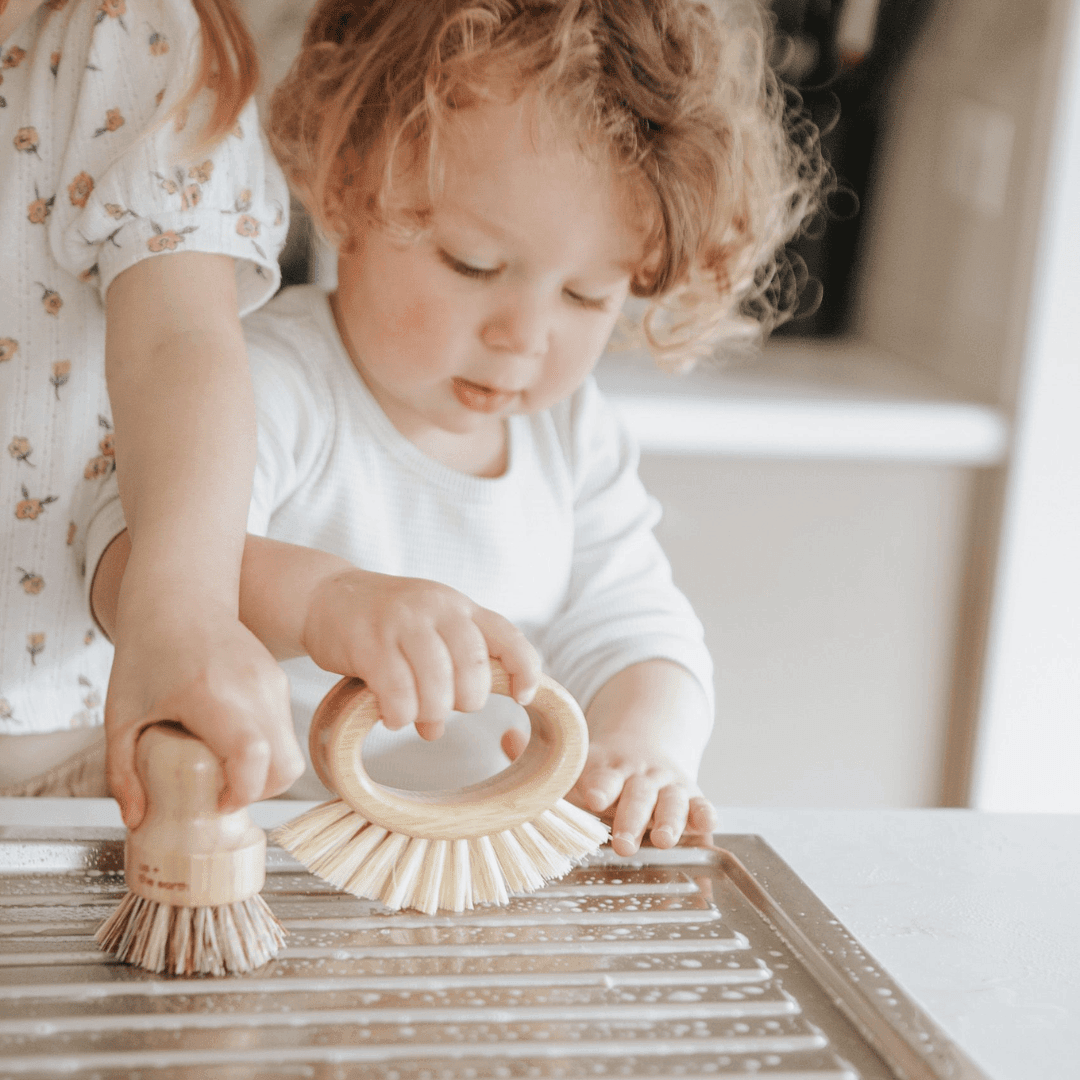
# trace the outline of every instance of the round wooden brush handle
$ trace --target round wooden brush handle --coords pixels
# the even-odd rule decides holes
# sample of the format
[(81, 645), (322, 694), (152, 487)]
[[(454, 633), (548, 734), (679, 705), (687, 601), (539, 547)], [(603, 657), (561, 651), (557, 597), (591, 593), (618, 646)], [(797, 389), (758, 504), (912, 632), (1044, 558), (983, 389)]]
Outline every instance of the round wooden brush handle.
[[(531, 721), (531, 738), (525, 750), (509, 767), (487, 780), (453, 791), (417, 792), (384, 787), (371, 779), (362, 762), (362, 743), (379, 718), (375, 696), (361, 679), (345, 678), (326, 695), (313, 716), (309, 744), (312, 762), (322, 782), (367, 820), (394, 832), (436, 840), (465, 839), (500, 832), (536, 818), (569, 792), (584, 767), (588, 745), (587, 728), (583, 714), (571, 694), (553, 680), (543, 675), (535, 699), (526, 709)], [(510, 696), (509, 676), (501, 664), (492, 658), (492, 693)]]
[(138, 828), (128, 834), (125, 852), (125, 871), (128, 890), (153, 901), (179, 907), (221, 906), (246, 900), (261, 890), (265, 877), (265, 832), (254, 825), (246, 809), (224, 814), (217, 807), (224, 779), (220, 763), (209, 747), (178, 725), (166, 721), (144, 729), (136, 746), (136, 768), (147, 795), (147, 811)]

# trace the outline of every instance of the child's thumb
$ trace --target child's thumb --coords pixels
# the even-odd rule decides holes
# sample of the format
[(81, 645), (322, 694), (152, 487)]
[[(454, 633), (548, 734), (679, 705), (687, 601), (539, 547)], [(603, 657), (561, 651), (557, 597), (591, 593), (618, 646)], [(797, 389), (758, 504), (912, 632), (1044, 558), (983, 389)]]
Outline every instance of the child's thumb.
[(526, 733), (517, 728), (512, 727), (506, 730), (501, 737), (500, 744), (503, 751), (511, 762), (517, 759), (524, 750), (528, 743), (529, 737)]

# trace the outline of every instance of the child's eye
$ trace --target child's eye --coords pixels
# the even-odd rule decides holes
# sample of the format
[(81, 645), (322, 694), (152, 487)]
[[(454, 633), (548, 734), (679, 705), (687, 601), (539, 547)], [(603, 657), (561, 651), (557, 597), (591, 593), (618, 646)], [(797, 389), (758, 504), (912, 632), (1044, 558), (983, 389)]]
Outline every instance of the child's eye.
[(451, 269), (462, 276), (478, 280), (490, 280), (498, 274), (500, 268), (486, 268), (474, 266), (460, 260), (444, 250), (440, 249), (438, 253), (441, 260)]
[(592, 310), (606, 311), (608, 307), (608, 297), (589, 297), (576, 293), (571, 290), (564, 290), (566, 295), (575, 303), (582, 307)]

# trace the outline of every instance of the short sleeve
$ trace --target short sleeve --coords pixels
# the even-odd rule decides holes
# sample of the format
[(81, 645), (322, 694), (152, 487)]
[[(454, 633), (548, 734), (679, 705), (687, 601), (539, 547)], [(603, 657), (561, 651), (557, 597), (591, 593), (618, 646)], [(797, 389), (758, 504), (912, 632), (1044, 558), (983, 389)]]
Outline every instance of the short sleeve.
[(194, 154), (197, 138), (212, 107), (212, 92), (204, 89), (188, 110), (174, 112), (199, 71), (201, 40), (199, 21), (188, 0), (127, 0), (122, 4), (80, 4), (66, 26), (63, 53), (82, 53), (83, 65), (65, 62), (76, 104), (61, 163), (55, 213), (50, 228), (50, 243), (59, 265), (83, 280), (96, 280), (103, 299), (114, 277), (143, 258), (185, 250), (227, 255), (235, 259), (240, 314), (253, 310), (272, 296), (280, 283), (277, 259), (288, 225), (288, 196), (285, 181), (266, 144), (253, 100), (248, 102), (231, 131), (210, 150)]
[(638, 449), (604, 399), (591, 378), (570, 399), (553, 410), (574, 476), (574, 552), (570, 585), (564, 607), (543, 632), (542, 649), (551, 672), (586, 706), (609, 679), (630, 665), (652, 659), (666, 659), (680, 664), (699, 680), (712, 709), (714, 699), (712, 662), (704, 642), (704, 630), (688, 601), (673, 583), (670, 565), (652, 530), (660, 518), (660, 506), (646, 491), (637, 473)]

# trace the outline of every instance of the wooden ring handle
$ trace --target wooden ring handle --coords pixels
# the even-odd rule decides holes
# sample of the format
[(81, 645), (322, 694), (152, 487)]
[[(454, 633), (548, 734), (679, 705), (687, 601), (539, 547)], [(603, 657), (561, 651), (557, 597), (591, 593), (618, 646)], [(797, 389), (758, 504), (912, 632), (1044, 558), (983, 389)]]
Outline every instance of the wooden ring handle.
[(220, 762), (204, 743), (177, 724), (165, 721), (143, 729), (136, 746), (136, 769), (146, 791), (148, 809), (140, 825), (128, 835), (124, 856), (127, 889), (152, 901), (178, 907), (214, 907), (244, 901), (260, 891), (265, 880), (265, 832), (254, 825), (246, 809), (224, 814), (217, 806), (224, 779)]
[[(419, 792), (386, 787), (373, 781), (362, 762), (362, 743), (379, 719), (376, 697), (360, 678), (344, 678), (323, 698), (312, 719), (309, 742), (311, 760), (321, 781), (365, 819), (394, 832), (436, 840), (467, 839), (499, 832), (532, 820), (557, 803), (573, 786), (584, 767), (588, 746), (587, 726), (582, 712), (570, 693), (547, 676), (542, 676), (534, 701), (526, 708), (531, 724), (531, 738), (524, 752), (503, 771), (484, 781), (456, 790)], [(510, 697), (510, 678), (498, 660), (491, 659), (492, 692)]]

